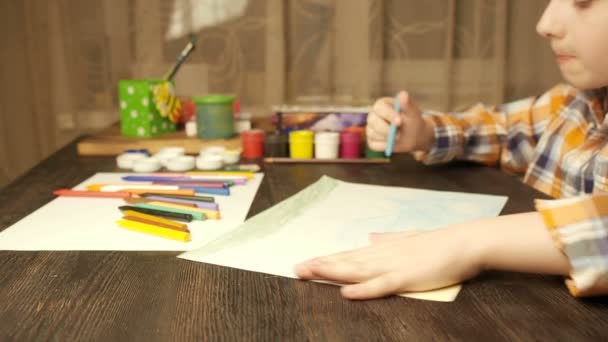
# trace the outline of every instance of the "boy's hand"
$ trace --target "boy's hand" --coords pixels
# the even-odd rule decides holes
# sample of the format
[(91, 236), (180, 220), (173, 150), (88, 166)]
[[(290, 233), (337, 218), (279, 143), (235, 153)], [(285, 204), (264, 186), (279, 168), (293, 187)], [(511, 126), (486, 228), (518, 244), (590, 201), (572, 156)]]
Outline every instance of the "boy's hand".
[(396, 113), (394, 109), (394, 98), (382, 98), (377, 100), (368, 116), (366, 131), (367, 141), (371, 149), (377, 151), (385, 151), (390, 124), (395, 123), (398, 127), (398, 132), (395, 140), (394, 151), (399, 152), (428, 151), (432, 145), (434, 138), (433, 127), (431, 122), (423, 117), (419, 108), (411, 99), (408, 93), (402, 91), (397, 96), (401, 109), (401, 113)]
[(299, 278), (325, 280), (346, 284), (341, 290), (343, 296), (350, 299), (368, 299), (406, 292), (431, 290), (459, 283), (476, 275), (482, 268), (476, 248), (463, 238), (458, 229), (445, 229), (415, 234), (408, 232), (393, 234), (370, 234), (371, 246), (310, 260), (296, 266), (295, 271)]

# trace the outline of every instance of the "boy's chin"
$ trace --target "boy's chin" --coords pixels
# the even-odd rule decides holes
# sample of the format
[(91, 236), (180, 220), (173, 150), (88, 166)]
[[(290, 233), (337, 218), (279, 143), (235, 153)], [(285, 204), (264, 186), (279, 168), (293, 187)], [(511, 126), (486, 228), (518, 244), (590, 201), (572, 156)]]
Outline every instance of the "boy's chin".
[(584, 75), (573, 75), (563, 72), (562, 71), (562, 75), (566, 82), (576, 88), (582, 90), (587, 90), (596, 89), (608, 86), (608, 79), (601, 79)]

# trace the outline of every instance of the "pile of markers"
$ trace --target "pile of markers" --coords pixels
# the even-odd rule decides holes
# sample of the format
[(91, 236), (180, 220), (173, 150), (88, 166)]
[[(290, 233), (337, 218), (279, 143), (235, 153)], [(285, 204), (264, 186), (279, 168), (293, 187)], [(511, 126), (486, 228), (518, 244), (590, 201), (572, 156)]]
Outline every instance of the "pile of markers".
[(201, 221), (208, 220), (221, 220), (221, 214), (219, 205), (211, 195), (220, 196), (230, 196), (231, 187), (246, 184), (249, 179), (253, 178), (253, 173), (245, 171), (227, 171), (174, 173), (160, 173), (144, 175), (134, 175), (122, 177), (123, 183), (117, 184), (94, 184), (87, 186), (87, 191), (64, 189), (54, 191), (57, 196), (112, 198), (121, 198), (125, 201), (125, 205), (118, 207), (123, 216), (117, 223), (120, 227), (127, 229), (174, 240), (186, 242), (191, 240), (190, 232), (186, 224), (195, 220)]

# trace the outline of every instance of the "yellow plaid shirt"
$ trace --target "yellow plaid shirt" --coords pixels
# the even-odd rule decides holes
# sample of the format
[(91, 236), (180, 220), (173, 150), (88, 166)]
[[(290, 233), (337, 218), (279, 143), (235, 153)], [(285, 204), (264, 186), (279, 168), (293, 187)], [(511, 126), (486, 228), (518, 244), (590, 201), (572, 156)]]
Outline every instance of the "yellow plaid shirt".
[(567, 283), (572, 294), (579, 296), (608, 293), (608, 195), (608, 191), (608, 88), (581, 91), (566, 85), (558, 85), (541, 96), (529, 98), (495, 107), (490, 107), (479, 104), (464, 112), (456, 113), (425, 112), (434, 122), (435, 143), (430, 151), (416, 154), (416, 158), (427, 164), (443, 163), (453, 160), (465, 160), (500, 166), (505, 171), (523, 174), (525, 183), (559, 200), (549, 201), (537, 201), (537, 207), (558, 246), (569, 257), (572, 271)]

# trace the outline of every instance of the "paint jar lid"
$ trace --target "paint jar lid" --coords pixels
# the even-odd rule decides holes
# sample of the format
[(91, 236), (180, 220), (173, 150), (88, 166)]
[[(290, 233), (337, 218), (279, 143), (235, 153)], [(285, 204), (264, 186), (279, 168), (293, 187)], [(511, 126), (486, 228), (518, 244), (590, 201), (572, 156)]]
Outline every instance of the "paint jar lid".
[(359, 142), (360, 140), (360, 133), (353, 131), (342, 131), (340, 137), (341, 141), (352, 142)]
[(260, 129), (255, 129), (251, 130), (245, 131), (241, 133), (241, 136), (243, 140), (259, 140), (264, 139), (264, 135), (265, 135), (264, 131)]
[(276, 133), (268, 134), (265, 138), (265, 142), (269, 144), (283, 144), (287, 142), (287, 138), (286, 135), (277, 133), (275, 132)]
[(296, 130), (298, 131), (293, 131), (289, 133), (290, 140), (308, 140), (312, 141), (314, 134), (314, 132), (310, 130)]
[(235, 100), (235, 96), (229, 95), (216, 94), (213, 94), (204, 96), (196, 97), (192, 99), (194, 103), (201, 104), (232, 104)]
[(339, 143), (340, 138), (340, 134), (336, 132), (318, 132), (315, 136), (315, 142), (332, 143)]

